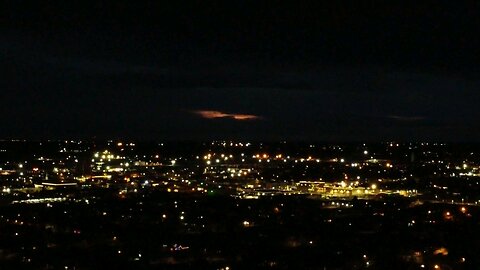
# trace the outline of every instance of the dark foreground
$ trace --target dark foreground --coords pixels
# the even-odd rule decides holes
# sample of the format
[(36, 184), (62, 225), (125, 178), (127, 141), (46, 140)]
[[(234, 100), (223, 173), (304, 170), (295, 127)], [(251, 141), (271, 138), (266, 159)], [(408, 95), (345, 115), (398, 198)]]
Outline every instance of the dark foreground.
[(258, 200), (248, 200), (219, 195), (190, 195), (158, 192), (128, 194), (124, 197), (100, 190), (95, 193), (91, 191), (89, 196), (70, 194), (66, 201), (35, 204), (3, 204), (0, 208), (0, 269), (114, 269), (118, 268), (141, 269), (383, 269), (475, 269), (480, 263), (477, 253), (480, 246), (479, 219), (480, 209), (473, 206), (467, 206), (425, 203), (415, 203), (414, 199), (391, 197), (374, 200), (329, 201), (301, 196), (262, 197)]

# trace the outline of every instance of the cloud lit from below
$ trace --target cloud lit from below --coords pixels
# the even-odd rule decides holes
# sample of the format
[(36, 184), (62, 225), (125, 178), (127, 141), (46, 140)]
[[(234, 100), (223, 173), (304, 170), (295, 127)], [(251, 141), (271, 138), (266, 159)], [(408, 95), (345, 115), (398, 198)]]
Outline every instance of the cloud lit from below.
[(243, 114), (227, 113), (219, 111), (207, 110), (200, 110), (192, 112), (203, 118), (208, 119), (227, 118), (241, 121), (248, 120), (257, 120), (261, 118), (260, 116), (249, 114)]

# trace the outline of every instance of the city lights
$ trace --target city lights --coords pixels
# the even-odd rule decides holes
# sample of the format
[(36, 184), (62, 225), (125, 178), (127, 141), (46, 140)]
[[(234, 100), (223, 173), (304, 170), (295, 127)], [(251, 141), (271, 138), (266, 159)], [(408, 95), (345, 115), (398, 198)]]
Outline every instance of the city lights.
[[(161, 152), (168, 144), (146, 147), (144, 151), (119, 150), (117, 142), (97, 149), (72, 150), (60, 144), (61, 151), (50, 155), (47, 151), (39, 158), (0, 163), (0, 175), (4, 181), (0, 190), (5, 207), (16, 209), (32, 206), (58, 213), (58, 222), (43, 218), (34, 220), (14, 215), (14, 211), (5, 211), (0, 217), (0, 222), (14, 226), (9, 235), (23, 240), (27, 234), (21, 229), (28, 228), (40, 233), (44, 230), (52, 231), (54, 235), (68, 233), (89, 243), (96, 243), (97, 239), (91, 237), (100, 226), (86, 227), (82, 224), (91, 220), (100, 224), (110, 233), (111, 251), (119, 257), (131, 262), (148, 261), (159, 254), (165, 258), (174, 254), (205, 254), (213, 258), (222, 257), (225, 262), (234, 262), (204, 246), (194, 238), (203, 234), (216, 239), (221, 233), (228, 241), (213, 242), (220, 247), (239, 241), (225, 232), (234, 231), (253, 245), (265, 235), (272, 237), (275, 230), (281, 232), (280, 242), (272, 241), (266, 244), (272, 249), (287, 246), (291, 248), (308, 247), (322, 256), (321, 247), (326, 246), (345, 255), (342, 243), (352, 241), (331, 228), (352, 232), (350, 237), (359, 237), (365, 233), (365, 228), (373, 228), (367, 232), (374, 239), (388, 239), (389, 235), (377, 229), (388, 221), (396, 225), (388, 229), (418, 238), (424, 228), (429, 228), (429, 233), (439, 238), (446, 223), (461, 227), (476, 220), (480, 198), (474, 195), (466, 196), (464, 191), (476, 185), (474, 177), (480, 170), (480, 165), (470, 161), (468, 167), (455, 160), (432, 163), (431, 157), (411, 167), (410, 160), (405, 161), (405, 156), (389, 154), (389, 143), (383, 151), (376, 144), (375, 156), (388, 158), (373, 159), (368, 155), (359, 157), (357, 150), (327, 144), (328, 154), (317, 151), (317, 147), (306, 147), (313, 152), (302, 152), (304, 148), (285, 144), (285, 148), (249, 145), (249, 154), (237, 143), (221, 141), (177, 152)], [(422, 250), (411, 252), (393, 246), (399, 262), (413, 264), (422, 269), (435, 268), (435, 264), (420, 263), (447, 259), (453, 265), (466, 264), (466, 259), (455, 254), (466, 254), (446, 241), (444, 247), (426, 243)], [(153, 253), (145, 244), (136, 250), (124, 247), (132, 245), (130, 232), (118, 228), (137, 223), (161, 240)], [(384, 259), (369, 248), (364, 250), (369, 250), (369, 255), (363, 253), (343, 258), (358, 269), (375, 267)], [(432, 177), (418, 180), (414, 174), (418, 167), (423, 168), (423, 173)], [(336, 241), (321, 241), (331, 236), (318, 236), (321, 231), (328, 231)], [(33, 217), (49, 214), (34, 209)], [(61, 229), (60, 220), (70, 224), (67, 229)], [(267, 265), (282, 265), (280, 261), (269, 261)], [(134, 148), (138, 146), (122, 143), (121, 147)], [(311, 230), (297, 224), (311, 224)], [(437, 269), (444, 269), (443, 264), (437, 263)], [(443, 181), (450, 176), (456, 181)], [(419, 181), (429, 181), (422, 185), (417, 185)], [(135, 230), (135, 235), (144, 233), (140, 230)], [(40, 222), (42, 226), (34, 227), (35, 222)], [(467, 227), (463, 227), (466, 233), (471, 233)], [(403, 146), (395, 146), (399, 152)], [(167, 231), (172, 239), (166, 239)]]

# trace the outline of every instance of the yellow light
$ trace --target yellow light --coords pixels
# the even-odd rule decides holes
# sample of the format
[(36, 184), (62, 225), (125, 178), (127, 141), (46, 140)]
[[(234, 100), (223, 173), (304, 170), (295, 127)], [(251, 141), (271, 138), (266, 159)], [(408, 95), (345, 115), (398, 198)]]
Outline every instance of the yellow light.
[(439, 265), (434, 265), (434, 269), (440, 269)]
[(371, 189), (376, 189), (377, 187), (377, 185), (376, 184), (372, 184), (371, 187)]
[(435, 255), (440, 255), (447, 256), (449, 253), (447, 249), (443, 247), (437, 249), (432, 253)]

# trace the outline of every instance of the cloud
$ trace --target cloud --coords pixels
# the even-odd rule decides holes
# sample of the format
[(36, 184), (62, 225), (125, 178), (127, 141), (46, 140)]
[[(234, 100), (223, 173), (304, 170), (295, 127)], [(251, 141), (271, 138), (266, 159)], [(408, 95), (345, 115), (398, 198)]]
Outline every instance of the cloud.
[(199, 111), (194, 111), (192, 112), (204, 118), (209, 119), (224, 118), (228, 118), (241, 121), (244, 120), (256, 120), (261, 118), (260, 116), (249, 114), (243, 114), (227, 113), (219, 111), (207, 110), (197, 110)]
[(425, 120), (425, 117), (421, 116), (405, 116), (391, 115), (386, 117), (388, 118), (400, 121), (409, 122), (420, 121)]
[(43, 56), (44, 63), (50, 65), (61, 68), (73, 69), (79, 71), (86, 72), (90, 74), (105, 75), (124, 75), (128, 74), (133, 75), (141, 75), (162, 76), (168, 74), (168, 69), (155, 66), (145, 65), (138, 65), (125, 62), (115, 61), (107, 61), (103, 60), (86, 58), (64, 57)]

